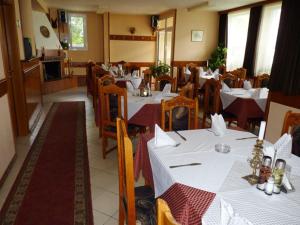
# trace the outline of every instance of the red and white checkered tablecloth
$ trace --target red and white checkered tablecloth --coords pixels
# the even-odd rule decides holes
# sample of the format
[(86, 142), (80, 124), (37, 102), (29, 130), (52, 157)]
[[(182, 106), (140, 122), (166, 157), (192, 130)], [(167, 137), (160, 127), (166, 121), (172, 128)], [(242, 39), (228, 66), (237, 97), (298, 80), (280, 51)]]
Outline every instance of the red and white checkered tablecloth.
[(159, 197), (165, 200), (168, 204), (173, 215), (177, 222), (183, 225), (201, 225), (201, 219), (204, 214), (214, 199), (216, 194), (198, 189), (178, 183), (175, 183), (162, 195)]

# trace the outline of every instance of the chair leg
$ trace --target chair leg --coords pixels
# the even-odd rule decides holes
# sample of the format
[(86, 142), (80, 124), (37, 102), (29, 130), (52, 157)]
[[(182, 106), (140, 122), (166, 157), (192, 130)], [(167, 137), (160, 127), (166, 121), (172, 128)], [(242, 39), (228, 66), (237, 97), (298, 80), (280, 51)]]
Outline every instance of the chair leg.
[(100, 121), (99, 122), (99, 138), (103, 137), (102, 136), (102, 127)]
[(107, 137), (103, 137), (102, 142), (102, 147), (103, 155), (103, 159), (107, 158), (106, 157), (106, 153), (107, 141)]
[(202, 127), (203, 129), (206, 128), (206, 116), (204, 112), (203, 118)]
[(121, 203), (119, 205), (119, 225), (124, 225), (125, 218), (124, 211), (123, 211)]

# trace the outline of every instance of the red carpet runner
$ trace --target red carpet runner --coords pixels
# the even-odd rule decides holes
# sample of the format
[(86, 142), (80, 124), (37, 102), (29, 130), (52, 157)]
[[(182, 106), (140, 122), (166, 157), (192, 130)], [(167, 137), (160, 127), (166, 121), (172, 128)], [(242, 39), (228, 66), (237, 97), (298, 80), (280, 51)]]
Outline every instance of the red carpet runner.
[(91, 200), (89, 170), (86, 137), (85, 114), (85, 106), (84, 102), (64, 102), (60, 103), (54, 103), (38, 135), (33, 144), (8, 197), (0, 213), (0, 225), (93, 225), (93, 220)]

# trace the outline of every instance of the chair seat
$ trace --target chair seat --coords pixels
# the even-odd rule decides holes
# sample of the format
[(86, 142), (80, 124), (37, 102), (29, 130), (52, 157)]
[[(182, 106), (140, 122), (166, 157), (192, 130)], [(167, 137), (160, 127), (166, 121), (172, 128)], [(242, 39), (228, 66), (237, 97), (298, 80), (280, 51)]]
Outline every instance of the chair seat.
[(140, 222), (141, 225), (156, 225), (156, 213), (155, 200), (154, 193), (151, 187), (147, 186), (141, 186), (135, 188), (135, 195), (136, 215), (136, 220)]

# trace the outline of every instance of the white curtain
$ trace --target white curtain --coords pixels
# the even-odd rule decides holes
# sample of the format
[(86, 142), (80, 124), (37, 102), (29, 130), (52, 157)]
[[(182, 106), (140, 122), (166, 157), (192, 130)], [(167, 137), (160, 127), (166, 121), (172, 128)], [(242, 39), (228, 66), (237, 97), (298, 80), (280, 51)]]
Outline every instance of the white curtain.
[(230, 13), (228, 15), (228, 44), (227, 49), (228, 47), (226, 64), (227, 66), (227, 70), (230, 71), (243, 66), (244, 57), (247, 38), (248, 29), (250, 13), (250, 9), (240, 11), (236, 12)]
[(277, 38), (279, 23), (281, 11), (281, 3), (275, 3), (277, 4), (268, 5), (263, 8), (263, 13), (261, 19), (261, 23), (259, 33), (258, 41), (256, 49), (255, 68), (255, 75), (258, 75), (264, 73), (270, 74), (272, 66), (274, 55), (276, 42)]

